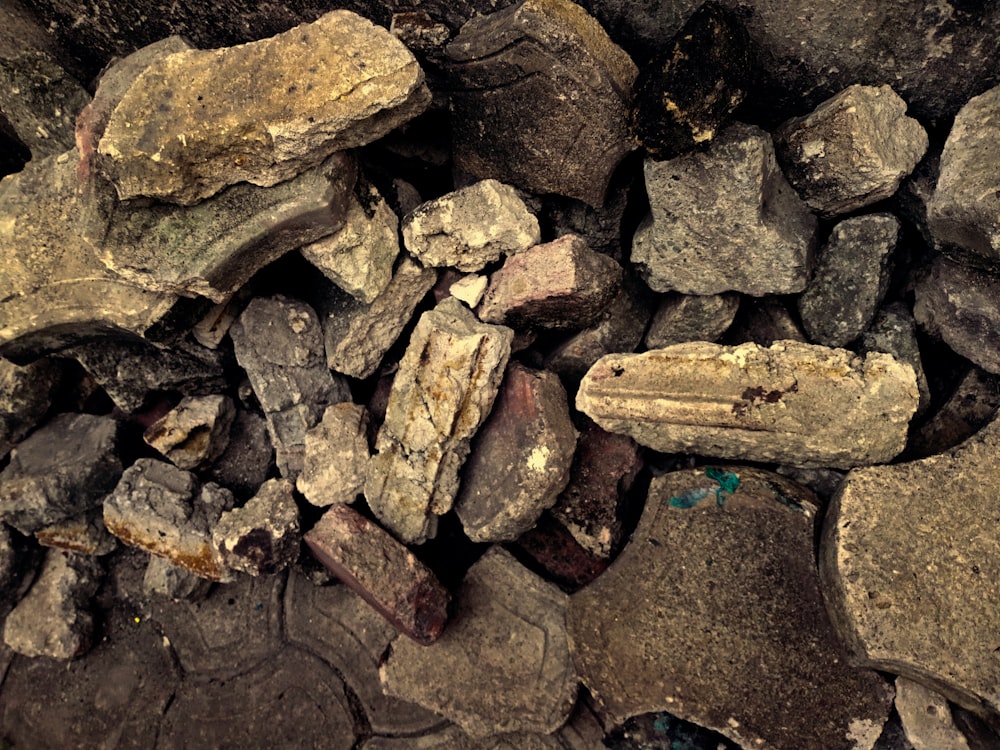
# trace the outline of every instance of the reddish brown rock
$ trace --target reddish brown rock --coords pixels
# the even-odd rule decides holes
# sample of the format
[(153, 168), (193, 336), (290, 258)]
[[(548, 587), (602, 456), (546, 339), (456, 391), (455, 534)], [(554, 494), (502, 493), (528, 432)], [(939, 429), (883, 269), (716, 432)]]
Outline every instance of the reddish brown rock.
[(529, 558), (534, 563), (533, 568), (544, 570), (546, 578), (555, 582), (568, 591), (573, 591), (592, 582), (605, 571), (609, 561), (600, 558), (583, 548), (563, 525), (555, 520), (549, 513), (543, 513), (535, 527), (521, 535), (514, 544), (520, 556)]

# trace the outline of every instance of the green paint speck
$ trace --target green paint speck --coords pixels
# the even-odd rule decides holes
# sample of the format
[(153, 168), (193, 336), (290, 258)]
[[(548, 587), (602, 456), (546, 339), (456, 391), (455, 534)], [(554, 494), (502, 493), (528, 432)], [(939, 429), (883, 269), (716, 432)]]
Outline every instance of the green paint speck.
[(705, 476), (719, 483), (719, 487), (716, 490), (716, 501), (718, 506), (722, 507), (726, 499), (725, 494), (732, 495), (737, 489), (740, 483), (738, 475), (734, 473), (723, 470), (717, 467), (708, 467), (705, 471)]
[(669, 505), (676, 508), (687, 509), (694, 507), (698, 502), (706, 497), (709, 491), (705, 488), (687, 489), (678, 496), (671, 497), (669, 500)]

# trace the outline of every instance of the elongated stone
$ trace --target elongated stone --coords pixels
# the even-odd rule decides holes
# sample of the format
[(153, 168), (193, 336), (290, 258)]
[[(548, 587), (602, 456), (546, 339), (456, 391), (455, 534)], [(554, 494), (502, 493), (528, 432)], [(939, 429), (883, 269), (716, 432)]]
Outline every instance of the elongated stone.
[(608, 431), (628, 434), (641, 444), (666, 452), (686, 452), (733, 459), (786, 463), (798, 466), (844, 468), (888, 461), (904, 448), (908, 423), (919, 401), (913, 368), (885, 354), (872, 353), (863, 359), (848, 351), (782, 340), (766, 349), (752, 343), (731, 347), (701, 342), (684, 343), (635, 355), (611, 354), (599, 360), (583, 379), (577, 397), (577, 407)]
[(450, 510), (458, 490), (458, 472), (469, 453), (469, 442), (491, 410), (509, 356), (513, 333), (509, 328), (480, 323), (471, 312), (455, 298), (448, 298), (433, 310), (423, 313), (412, 335), (390, 393), (385, 420), (376, 440), (376, 454), (369, 462), (364, 493), (373, 512), (393, 533), (406, 542), (420, 542), (436, 534), (436, 517)]

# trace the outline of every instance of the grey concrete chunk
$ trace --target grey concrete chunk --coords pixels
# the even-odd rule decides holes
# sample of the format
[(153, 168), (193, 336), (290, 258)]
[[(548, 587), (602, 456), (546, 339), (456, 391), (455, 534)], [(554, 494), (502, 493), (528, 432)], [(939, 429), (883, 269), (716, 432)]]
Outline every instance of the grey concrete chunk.
[(636, 355), (609, 355), (599, 360), (582, 381), (576, 400), (577, 407), (605, 429), (629, 435), (639, 443), (664, 452), (686, 452), (723, 458), (785, 463), (797, 466), (843, 468), (888, 461), (904, 448), (908, 424), (917, 407), (918, 395), (913, 369), (883, 353), (871, 353), (863, 359), (846, 350), (782, 341), (766, 349), (752, 343), (731, 347), (701, 342), (684, 343)]
[(296, 481), (296, 488), (313, 506), (326, 507), (335, 503), (351, 504), (363, 490), (367, 462), (370, 454), (367, 436), (369, 417), (367, 410), (362, 406), (352, 403), (340, 403), (328, 407), (321, 421), (306, 434), (303, 468)]
[(266, 420), (257, 413), (238, 409), (229, 432), (229, 441), (226, 449), (222, 454), (206, 471), (207, 477), (244, 497), (252, 496), (265, 481), (274, 464), (274, 450), (267, 429)]
[(50, 408), (54, 391), (62, 381), (62, 368), (53, 360), (39, 360), (27, 366), (18, 366), (0, 357), (0, 457), (5, 456), (13, 445), (19, 442), (35, 427)]
[(577, 678), (570, 654), (565, 622), (568, 597), (550, 583), (543, 581), (498, 547), (493, 547), (469, 570), (458, 593), (455, 617), (439, 640), (427, 648), (397, 637), (379, 671), (385, 693), (418, 703), (450, 719), (475, 739), (516, 731), (551, 733), (560, 727), (571, 714), (577, 691)]
[(540, 241), (539, 223), (512, 187), (488, 178), (420, 205), (404, 218), (402, 228), (403, 239), (407, 250), (426, 266), (450, 266), (466, 272), (477, 271), (504, 255), (510, 255), (527, 249)]
[(185, 397), (174, 408), (147, 428), (143, 435), (143, 439), (181, 469), (192, 470), (203, 464), (214, 462), (225, 451), (229, 441), (229, 431), (236, 414), (235, 406), (229, 396), (219, 395), (197, 397)]
[(771, 136), (754, 126), (736, 123), (719, 134), (708, 151), (686, 154), (668, 161), (644, 161), (645, 180), (653, 215), (636, 230), (631, 258), (653, 290), (707, 295), (736, 290), (755, 296), (796, 293), (804, 290), (812, 265), (817, 220), (787, 182), (776, 162)]
[(242, 506), (223, 512), (212, 530), (212, 542), (226, 567), (254, 576), (271, 575), (290, 566), (298, 559), (301, 538), (299, 512), (292, 493), (294, 488), (290, 481), (282, 479), (273, 479), (264, 483), (255, 496)]
[(904, 677), (897, 677), (895, 681), (895, 706), (901, 720), (907, 739), (915, 750), (939, 750), (943, 748), (950, 750), (969, 750), (969, 745), (965, 737), (954, 724), (950, 707), (944, 697), (924, 685)]
[(645, 346), (649, 349), (660, 348), (674, 344), (692, 341), (716, 341), (732, 323), (740, 304), (739, 294), (727, 293), (712, 295), (688, 295), (677, 293), (668, 293), (660, 300), (644, 337)]
[(743, 747), (782, 750), (872, 750), (891, 709), (892, 690), (876, 672), (847, 666), (835, 633), (826, 614), (814, 560), (815, 500), (811, 493), (779, 475), (749, 467), (710, 467), (669, 473), (652, 481), (643, 515), (629, 545), (601, 577), (571, 597), (568, 615), (571, 643), (580, 675), (609, 722), (619, 723), (636, 714), (662, 710), (721, 733)]
[(149, 554), (142, 584), (143, 594), (152, 597), (165, 597), (175, 601), (203, 599), (213, 584), (208, 580), (199, 576), (185, 568), (175, 565), (165, 558)]
[(810, 207), (827, 217), (850, 212), (891, 196), (924, 155), (928, 145), (927, 134), (917, 120), (906, 116), (906, 103), (888, 85), (866, 86), (854, 84), (820, 104), (808, 115), (790, 120), (782, 125), (775, 136), (780, 158), (789, 180)]
[(153, 63), (131, 84), (108, 123), (98, 148), (101, 169), (111, 178), (122, 200), (144, 195), (189, 205), (212, 195), (225, 186), (244, 181), (267, 187), (288, 179), (319, 163), (333, 152), (371, 142), (424, 110), (430, 101), (422, 70), (410, 52), (389, 33), (350, 11), (332, 11), (311, 24), (302, 25), (271, 38), (231, 48), (177, 52)]
[(916, 415), (922, 414), (930, 404), (930, 391), (923, 365), (916, 333), (916, 321), (906, 305), (902, 303), (894, 303), (878, 310), (870, 326), (862, 335), (859, 341), (860, 353), (879, 351), (890, 354), (897, 360), (911, 365), (915, 371), (920, 398)]
[(857, 662), (925, 683), (930, 682), (947, 698), (969, 709), (996, 712), (1000, 706), (1000, 619), (996, 616), (1000, 594), (1000, 535), (997, 531), (997, 500), (993, 482), (1000, 450), (1000, 420), (996, 419), (952, 451), (909, 463), (859, 469), (850, 472), (834, 497), (826, 516), (820, 550), (820, 566), (827, 602), (841, 638)]
[(802, 343), (808, 343), (797, 319), (793, 317), (786, 304), (780, 299), (771, 297), (758, 299), (744, 299), (735, 319), (723, 338), (724, 343), (735, 344), (749, 342), (754, 342), (761, 346), (769, 346), (779, 340), (790, 340)]
[(483, 324), (458, 301), (451, 297), (420, 317), (394, 379), (384, 422), (376, 438), (376, 453), (368, 463), (365, 496), (373, 512), (393, 533), (406, 542), (422, 541), (436, 534), (436, 517), (450, 510), (458, 490), (458, 473), (469, 452), (469, 442), (490, 412), (508, 359), (513, 332), (506, 327)]

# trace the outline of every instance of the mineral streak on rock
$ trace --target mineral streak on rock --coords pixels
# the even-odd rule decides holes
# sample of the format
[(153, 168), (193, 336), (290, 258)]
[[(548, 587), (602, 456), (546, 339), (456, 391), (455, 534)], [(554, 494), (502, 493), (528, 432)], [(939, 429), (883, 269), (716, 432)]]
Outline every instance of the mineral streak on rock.
[(110, 178), (122, 200), (144, 195), (176, 203), (191, 205), (241, 180), (262, 186), (276, 185), (323, 161), (333, 152), (367, 144), (423, 111), (431, 101), (422, 70), (412, 54), (387, 31), (350, 11), (338, 10), (269, 39), (229, 48), (178, 52), (154, 62), (137, 77), (110, 118), (98, 148), (101, 169)]
[(514, 332), (507, 328), (480, 323), (462, 303), (450, 297), (433, 310), (423, 313), (412, 335), (392, 387), (386, 417), (376, 441), (376, 452), (368, 464), (365, 495), (374, 514), (398, 537), (407, 542), (422, 542), (436, 533), (436, 517), (450, 510), (458, 490), (458, 472), (469, 453), (469, 442), (491, 410), (510, 352)]
[(601, 358), (585, 376), (577, 395), (577, 407), (608, 431), (627, 434), (641, 444), (666, 452), (686, 452), (732, 459), (787, 463), (799, 466), (844, 468), (888, 461), (904, 448), (908, 423), (917, 406), (918, 395), (913, 368), (879, 352), (861, 358), (848, 351), (781, 340), (767, 349), (751, 343), (731, 347), (699, 342), (684, 343), (639, 354), (613, 354)]

